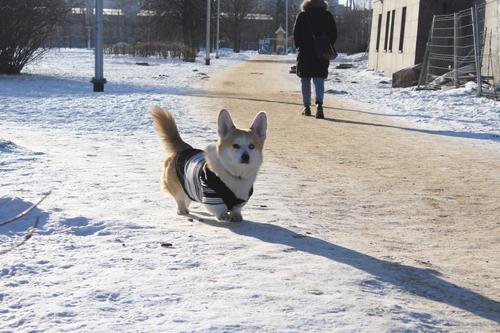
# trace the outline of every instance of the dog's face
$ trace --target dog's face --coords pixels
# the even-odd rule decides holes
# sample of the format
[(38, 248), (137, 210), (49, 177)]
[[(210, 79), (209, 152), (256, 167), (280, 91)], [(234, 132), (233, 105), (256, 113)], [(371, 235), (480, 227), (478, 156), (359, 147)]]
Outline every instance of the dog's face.
[(255, 118), (249, 130), (240, 129), (235, 127), (230, 114), (227, 110), (221, 110), (218, 119), (218, 132), (219, 138), (217, 146), (217, 151), (221, 162), (226, 170), (235, 176), (244, 178), (256, 174), (262, 162), (263, 158), (262, 151), (266, 137), (267, 127), (267, 117), (265, 112), (260, 112)]

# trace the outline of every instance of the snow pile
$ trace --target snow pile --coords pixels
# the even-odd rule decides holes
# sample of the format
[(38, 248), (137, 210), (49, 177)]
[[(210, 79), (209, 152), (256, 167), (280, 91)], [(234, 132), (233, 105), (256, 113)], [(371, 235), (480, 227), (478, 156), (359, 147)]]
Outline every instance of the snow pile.
[[(331, 65), (329, 78), (325, 86), (327, 93), (335, 94), (338, 98), (353, 99), (368, 105), (370, 111), (376, 114), (381, 114), (405, 121), (419, 129), (448, 132), (446, 134), (464, 137), (500, 141), (500, 102), (485, 98), (477, 98), (471, 84), (462, 88), (433, 91), (418, 91), (414, 88), (392, 88), (391, 80), (382, 73), (367, 68), (367, 54), (356, 54), (351, 56), (341, 55)], [(350, 69), (335, 69), (336, 62), (343, 63), (352, 63), (354, 67)]]

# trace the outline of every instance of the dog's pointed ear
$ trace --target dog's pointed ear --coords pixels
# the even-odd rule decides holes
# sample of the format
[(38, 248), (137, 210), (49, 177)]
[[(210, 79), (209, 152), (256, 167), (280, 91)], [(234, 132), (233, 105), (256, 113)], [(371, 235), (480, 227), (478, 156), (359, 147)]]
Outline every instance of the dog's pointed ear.
[(262, 111), (256, 115), (250, 129), (260, 137), (263, 141), (266, 137), (267, 129), (267, 116), (266, 112)]
[(224, 109), (222, 109), (219, 113), (217, 124), (218, 124), (218, 135), (222, 138), (228, 135), (235, 127), (231, 116), (228, 110)]

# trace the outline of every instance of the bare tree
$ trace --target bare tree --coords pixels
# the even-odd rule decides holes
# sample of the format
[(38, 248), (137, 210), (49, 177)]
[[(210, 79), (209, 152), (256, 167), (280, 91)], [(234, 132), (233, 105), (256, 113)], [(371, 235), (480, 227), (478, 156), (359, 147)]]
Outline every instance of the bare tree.
[(2, 0), (0, 3), (0, 74), (19, 74), (25, 65), (37, 58), (44, 52), (44, 45), (58, 24), (62, 22), (69, 10), (64, 0)]
[(241, 49), (241, 37), (242, 31), (244, 27), (244, 21), (247, 15), (253, 7), (254, 3), (254, 0), (224, 0), (221, 4), (222, 10), (226, 15), (223, 19), (228, 23), (226, 26), (226, 31), (232, 40), (233, 42), (233, 48), (234, 52), (239, 52)]
[(204, 2), (197, 0), (148, 0), (143, 4), (143, 9), (155, 12), (154, 22), (151, 23), (152, 28), (157, 34), (157, 40), (166, 41), (176, 40), (179, 32), (182, 37), (182, 42), (194, 52), (199, 46), (202, 39), (204, 16)]
[[(342, 16), (337, 17), (338, 41), (337, 39), (336, 46), (337, 50), (349, 53), (364, 52), (367, 50), (369, 39), (371, 24), (372, 11), (368, 9), (358, 9), (356, 10), (349, 10)], [(351, 28), (356, 26), (356, 29)]]

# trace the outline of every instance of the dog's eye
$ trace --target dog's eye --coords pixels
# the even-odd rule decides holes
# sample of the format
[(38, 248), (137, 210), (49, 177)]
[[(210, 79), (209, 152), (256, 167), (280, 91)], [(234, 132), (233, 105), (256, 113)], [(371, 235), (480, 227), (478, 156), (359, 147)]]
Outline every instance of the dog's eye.
[(237, 144), (233, 144), (233, 148), (235, 149), (239, 149), (240, 147), (241, 146)]
[(247, 147), (251, 150), (253, 150), (255, 147), (255, 145), (253, 144), (251, 144)]

